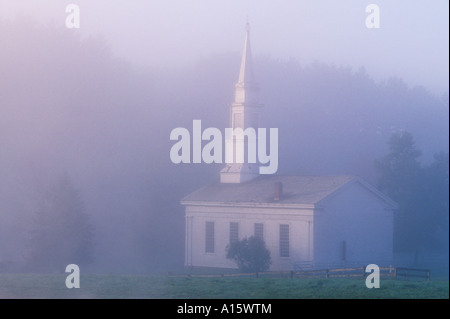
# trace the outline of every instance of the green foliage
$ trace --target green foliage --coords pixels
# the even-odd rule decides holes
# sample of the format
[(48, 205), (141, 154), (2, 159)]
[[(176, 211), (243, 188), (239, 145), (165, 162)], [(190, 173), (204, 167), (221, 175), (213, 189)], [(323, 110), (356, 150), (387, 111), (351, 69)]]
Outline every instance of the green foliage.
[(239, 269), (244, 272), (257, 272), (264, 271), (269, 269), (271, 263), (271, 259), (269, 250), (265, 247), (265, 243), (262, 239), (252, 236), (233, 243), (227, 248), (227, 258), (235, 260)]
[(92, 261), (92, 246), (93, 234), (91, 225), (89, 222), (89, 217), (85, 212), (84, 206), (79, 194), (72, 184), (68, 176), (64, 175), (58, 181), (43, 197), (41, 202), (34, 216), (33, 226), (30, 232), (29, 251), (29, 265), (33, 270), (44, 271), (64, 271), (66, 265), (74, 263), (79, 265), (88, 263)]
[(416, 148), (412, 134), (406, 132), (392, 134), (389, 143), (390, 152), (375, 163), (380, 175), (378, 187), (399, 204), (399, 208), (394, 221), (394, 250), (399, 251), (414, 251), (424, 246), (436, 246), (436, 231), (448, 232), (448, 223), (449, 201), (448, 190), (449, 186), (448, 171), (448, 154), (442, 152), (434, 156), (435, 160), (429, 167), (423, 167), (418, 160), (421, 153)]

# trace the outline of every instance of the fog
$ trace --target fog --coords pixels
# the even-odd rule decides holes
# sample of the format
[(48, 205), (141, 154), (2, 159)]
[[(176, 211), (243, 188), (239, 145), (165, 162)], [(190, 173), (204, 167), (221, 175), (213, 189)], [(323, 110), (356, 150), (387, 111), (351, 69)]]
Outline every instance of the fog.
[[(432, 4), (425, 1), (395, 1), (381, 0), (376, 2), (380, 9), (380, 28), (376, 30), (367, 29), (365, 25), (367, 1), (358, 0), (342, 2), (329, 0), (313, 1), (286, 0), (279, 4), (271, 0), (216, 1), (198, 0), (193, 1), (173, 0), (169, 2), (137, 0), (130, 4), (123, 0), (79, 0), (74, 2), (80, 6), (80, 28), (76, 33), (85, 36), (101, 36), (109, 43), (113, 53), (138, 66), (169, 67), (193, 64), (201, 57), (229, 52), (239, 52), (242, 44), (242, 29), (248, 17), (254, 31), (252, 35), (254, 52), (284, 59), (294, 58), (304, 65), (318, 60), (323, 63), (350, 66), (357, 69), (362, 66), (378, 81), (390, 76), (403, 77), (410, 85), (424, 85), (434, 93), (441, 94), (448, 91), (448, 49), (449, 27), (448, 17), (449, 5), (446, 1), (437, 1)], [(0, 16), (10, 20), (19, 15), (29, 16), (46, 25), (64, 27), (66, 3), (55, 0), (3, 0), (0, 4)]]
[(279, 174), (346, 174), (359, 175), (375, 185), (378, 178), (373, 162), (388, 152), (387, 142), (392, 132), (407, 131), (413, 134), (424, 164), (432, 163), (434, 153), (448, 151), (449, 139), (448, 68), (448, 3), (400, 2), (377, 1), (381, 9), (381, 29), (370, 30), (365, 27), (365, 2), (359, 1), (337, 5), (328, 0), (318, 3), (291, 1), (278, 5), (273, 1), (191, 1), (188, 5), (181, 1), (135, 1), (131, 4), (120, 1), (77, 1), (81, 11), (81, 28), (68, 30), (65, 26), (65, 5), (56, 1), (6, 1), (0, 2), (0, 262), (9, 262), (11, 271), (32, 271), (27, 261), (29, 234), (33, 227), (35, 214), (43, 195), (66, 173), (78, 192), (93, 226), (94, 260), (84, 269), (99, 273), (150, 273), (181, 269), (184, 257), (184, 212), (178, 200), (199, 187), (218, 180), (221, 164), (174, 165), (169, 159), (171, 129), (178, 127), (192, 128), (193, 119), (201, 119), (204, 127), (229, 128), (229, 110), (237, 79), (247, 17), (251, 24), (255, 75), (261, 88), (260, 99), (264, 106), (261, 127), (279, 127)]

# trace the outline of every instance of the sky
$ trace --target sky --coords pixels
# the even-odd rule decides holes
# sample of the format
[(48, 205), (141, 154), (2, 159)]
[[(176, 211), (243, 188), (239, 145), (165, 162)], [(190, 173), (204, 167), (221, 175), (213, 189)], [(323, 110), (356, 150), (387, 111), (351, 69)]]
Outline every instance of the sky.
[[(49, 0), (0, 0), (0, 19), (13, 19), (17, 16), (26, 15), (42, 24), (64, 27), (67, 16), (66, 6), (72, 2), (80, 7), (80, 29), (72, 29), (83, 37), (99, 36), (105, 39), (115, 55), (141, 67), (180, 67), (192, 65), (204, 57), (217, 54), (236, 53), (242, 51), (246, 20), (250, 21), (253, 55), (258, 56), (268, 56), (278, 59), (295, 59), (303, 65), (318, 62), (355, 69), (363, 67), (377, 82), (392, 76), (403, 78), (410, 86), (422, 85), (436, 95), (448, 94), (449, 76), (449, 2), (445, 0), (426, 1), (422, 0), (373, 1), (349, 0), (344, 1), (256, 0), (77, 0), (71, 1)], [(378, 5), (380, 12), (380, 28), (366, 28), (366, 7), (372, 3)]]

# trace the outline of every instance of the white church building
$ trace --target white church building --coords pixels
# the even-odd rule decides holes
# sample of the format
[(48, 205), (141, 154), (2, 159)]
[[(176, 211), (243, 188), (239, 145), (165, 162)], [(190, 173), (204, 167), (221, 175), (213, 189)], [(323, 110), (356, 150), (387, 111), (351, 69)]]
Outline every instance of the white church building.
[[(271, 255), (271, 270), (292, 270), (313, 267), (318, 268), (333, 266), (376, 264), (380, 265), (389, 265), (393, 258), (393, 217), (397, 205), (385, 195), (359, 177), (351, 176), (293, 176), (259, 175), (258, 164), (247, 164), (227, 163), (220, 173), (220, 181), (204, 187), (188, 195), (181, 200), (181, 204), (185, 206), (185, 267), (204, 267), (237, 268), (235, 262), (226, 258), (226, 248), (232, 242), (253, 236), (263, 239)], [(258, 99), (258, 88), (253, 75), (248, 24), (245, 43), (238, 81), (235, 91), (235, 100), (231, 107), (231, 128), (258, 128), (258, 117), (262, 109)]]

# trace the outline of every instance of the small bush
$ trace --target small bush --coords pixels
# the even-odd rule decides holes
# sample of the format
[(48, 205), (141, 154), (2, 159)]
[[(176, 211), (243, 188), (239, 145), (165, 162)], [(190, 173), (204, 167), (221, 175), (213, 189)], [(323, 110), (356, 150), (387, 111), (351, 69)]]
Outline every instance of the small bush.
[(239, 269), (244, 272), (258, 272), (265, 271), (269, 269), (271, 263), (271, 259), (269, 250), (265, 246), (265, 242), (261, 239), (253, 236), (248, 238), (244, 238), (243, 240), (232, 243), (231, 245), (227, 247), (227, 258), (235, 260)]

